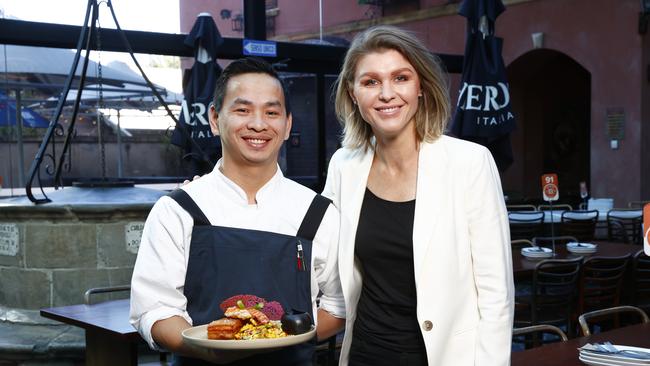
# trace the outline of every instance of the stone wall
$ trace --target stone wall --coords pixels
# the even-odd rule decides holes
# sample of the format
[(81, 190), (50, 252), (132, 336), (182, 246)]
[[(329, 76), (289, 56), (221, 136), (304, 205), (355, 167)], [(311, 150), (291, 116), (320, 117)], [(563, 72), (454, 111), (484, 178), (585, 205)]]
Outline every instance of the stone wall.
[[(86, 205), (74, 207), (66, 205), (57, 207), (35, 206), (0, 207), (0, 305), (15, 308), (34, 309), (83, 303), (84, 292), (89, 288), (129, 284), (144, 222), (153, 204), (116, 205)], [(128, 297), (128, 292), (97, 296), (97, 300)]]

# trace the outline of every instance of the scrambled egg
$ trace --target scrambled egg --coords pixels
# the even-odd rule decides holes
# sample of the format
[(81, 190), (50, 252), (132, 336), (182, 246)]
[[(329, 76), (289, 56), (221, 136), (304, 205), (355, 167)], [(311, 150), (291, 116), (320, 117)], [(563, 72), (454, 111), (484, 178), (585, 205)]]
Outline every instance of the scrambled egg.
[(266, 324), (260, 325), (256, 325), (251, 322), (243, 326), (235, 335), (235, 339), (242, 340), (262, 339), (266, 339), (286, 337), (287, 335), (282, 329), (280, 321), (270, 321)]

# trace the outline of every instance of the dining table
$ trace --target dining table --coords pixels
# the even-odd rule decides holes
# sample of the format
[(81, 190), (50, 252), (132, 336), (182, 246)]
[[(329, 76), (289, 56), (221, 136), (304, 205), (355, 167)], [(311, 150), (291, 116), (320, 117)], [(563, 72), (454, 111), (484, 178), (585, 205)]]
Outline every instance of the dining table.
[[(543, 259), (568, 259), (582, 256), (586, 259), (590, 256), (594, 256), (617, 257), (627, 255), (633, 255), (643, 248), (638, 245), (604, 241), (593, 241), (597, 246), (596, 252), (591, 254), (575, 254), (568, 251), (565, 244), (555, 244), (555, 253), (553, 257)], [(513, 270), (515, 277), (531, 276), (537, 264), (542, 259), (532, 259), (522, 255), (520, 250), (512, 250)]]
[(95, 366), (124, 365), (137, 365), (137, 344), (143, 340), (129, 322), (129, 299), (107, 301), (91, 305), (81, 304), (40, 309), (41, 316), (85, 329), (86, 351), (86, 364)]
[(588, 343), (600, 343), (608, 341), (615, 345), (620, 345), (646, 348), (650, 348), (650, 323), (639, 324), (627, 326), (584, 337), (574, 338), (567, 341), (563, 341), (552, 343), (522, 351), (514, 351), (511, 355), (511, 366), (584, 366), (585, 364), (578, 359), (579, 353), (578, 348)]

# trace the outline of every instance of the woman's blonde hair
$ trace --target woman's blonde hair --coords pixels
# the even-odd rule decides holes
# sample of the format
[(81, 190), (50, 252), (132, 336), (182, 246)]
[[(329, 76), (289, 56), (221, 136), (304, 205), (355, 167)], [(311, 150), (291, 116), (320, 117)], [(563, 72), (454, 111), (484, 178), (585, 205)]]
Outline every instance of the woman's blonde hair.
[(371, 148), (373, 135), (370, 125), (364, 121), (351, 96), (356, 68), (359, 61), (365, 55), (386, 50), (394, 50), (399, 52), (414, 68), (420, 80), (422, 94), (415, 117), (416, 129), (420, 141), (431, 142), (443, 134), (451, 111), (446, 75), (437, 56), (431, 53), (419, 39), (409, 32), (393, 26), (382, 25), (369, 28), (355, 37), (345, 57), (343, 67), (337, 81), (335, 96), (335, 110), (338, 118), (344, 128), (343, 146), (351, 148), (359, 148), (366, 149)]

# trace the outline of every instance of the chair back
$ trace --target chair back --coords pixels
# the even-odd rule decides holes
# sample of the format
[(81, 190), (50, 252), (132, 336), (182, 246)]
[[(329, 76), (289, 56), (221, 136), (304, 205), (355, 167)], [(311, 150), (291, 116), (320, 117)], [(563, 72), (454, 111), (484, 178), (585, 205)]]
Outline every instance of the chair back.
[(608, 240), (613, 241), (619, 241), (625, 243), (631, 243), (641, 245), (643, 216), (641, 210), (637, 209), (614, 209), (607, 212), (607, 224)]
[(589, 327), (589, 319), (602, 319), (608, 317), (616, 317), (621, 314), (626, 313), (636, 313), (641, 320), (641, 323), (646, 323), (650, 321), (646, 313), (641, 309), (637, 307), (631, 306), (620, 306), (604, 309), (597, 310), (582, 314), (578, 317), (578, 321), (580, 325), (583, 336), (588, 336), (592, 333)]
[(559, 328), (555, 326), (544, 324), (540, 324), (542, 325), (537, 325), (518, 328), (514, 328), (512, 333), (513, 337), (516, 336), (526, 335), (538, 333), (551, 333), (556, 335), (560, 337), (562, 341), (566, 341), (569, 339), (564, 332)]
[(585, 211), (566, 211), (562, 213), (560, 231), (562, 235), (567, 235), (576, 237), (579, 241), (584, 242), (594, 241), (596, 225), (599, 214), (598, 210), (587, 210)]
[(646, 311), (650, 311), (650, 258), (645, 254), (643, 250), (639, 250), (633, 257), (633, 275), (635, 283), (634, 287), (633, 300), (634, 305), (643, 309)]
[(537, 211), (537, 207), (531, 204), (516, 204), (514, 205), (506, 205), (507, 212), (508, 211)]
[[(115, 286), (103, 287), (91, 288), (84, 292), (84, 304), (89, 305), (93, 303), (91, 297), (92, 295), (97, 294), (102, 294), (118, 292), (125, 292), (130, 291), (131, 287), (130, 285), (119, 285)], [(102, 299), (105, 301), (109, 299), (116, 299), (113, 297), (109, 298)], [(120, 297), (122, 298), (127, 297), (128, 295)]]
[(584, 261), (582, 271), (580, 285), (580, 313), (600, 309), (618, 306), (620, 303), (620, 295), (623, 282), (623, 277), (629, 261), (630, 255), (616, 257), (592, 257)]
[(570, 333), (573, 314), (575, 313), (577, 303), (578, 287), (583, 257), (578, 257), (571, 259), (554, 259), (544, 260), (538, 263), (534, 269), (531, 296), (531, 317), (532, 325), (542, 324), (561, 325), (566, 324), (568, 330)]
[(525, 239), (514, 239), (516, 240), (511, 240), (511, 248), (513, 252), (521, 250), (523, 248), (530, 247), (534, 246), (533, 242), (529, 240)]
[(541, 204), (537, 206), (538, 211), (549, 210), (554, 210), (554, 211), (558, 210), (562, 210), (569, 211), (573, 210), (572, 206), (568, 204), (556, 204), (552, 205), (546, 204)]
[(543, 231), (543, 225), (544, 213), (537, 211), (521, 211), (517, 212), (508, 212), (510, 230), (511, 236), (511, 240), (522, 239), (530, 240), (534, 237), (542, 235)]

